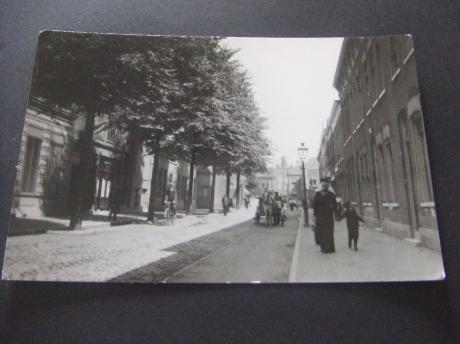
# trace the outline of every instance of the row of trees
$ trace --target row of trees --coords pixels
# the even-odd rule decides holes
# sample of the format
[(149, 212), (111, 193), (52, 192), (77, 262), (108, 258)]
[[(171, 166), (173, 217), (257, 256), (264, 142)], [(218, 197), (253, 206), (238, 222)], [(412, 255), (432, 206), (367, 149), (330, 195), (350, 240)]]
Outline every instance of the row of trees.
[(150, 37), (83, 34), (79, 33), (45, 32), (40, 36), (32, 86), (32, 94), (43, 99), (51, 105), (77, 108), (86, 115), (85, 127), (79, 138), (80, 159), (75, 174), (79, 176), (79, 187), (72, 196), (76, 203), (71, 212), (70, 228), (75, 228), (80, 225), (84, 214), (92, 206), (94, 176), (90, 167), (93, 159), (94, 145), (95, 118), (100, 115), (107, 119), (104, 129), (115, 128), (122, 132), (140, 138), (148, 151), (154, 155), (154, 164), (152, 174), (148, 218), (153, 221), (155, 189), (158, 173), (160, 155), (172, 160), (182, 159), (189, 162), (190, 172), (186, 203), (187, 211), (191, 208), (194, 171), (197, 165), (212, 166), (212, 186), (210, 204), (212, 210), (216, 173), (227, 174), (227, 195), (230, 189), (230, 179), (233, 173), (237, 175), (237, 195), (241, 176), (264, 171), (270, 153), (268, 140), (264, 134), (264, 120), (259, 114), (248, 75), (239, 63), (233, 59), (235, 51), (224, 47), (220, 38)]

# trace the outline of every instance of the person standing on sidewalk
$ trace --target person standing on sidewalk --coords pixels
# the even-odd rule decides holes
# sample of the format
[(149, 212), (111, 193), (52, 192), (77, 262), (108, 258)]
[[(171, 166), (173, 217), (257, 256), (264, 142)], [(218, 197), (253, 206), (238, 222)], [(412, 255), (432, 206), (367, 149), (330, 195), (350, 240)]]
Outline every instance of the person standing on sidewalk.
[(120, 204), (119, 197), (120, 199), (120, 194), (117, 188), (113, 187), (110, 192), (109, 199), (109, 221), (116, 221), (117, 219), (117, 215), (120, 211)]
[(166, 204), (169, 208), (173, 216), (177, 215), (176, 214), (176, 201), (175, 196), (176, 198), (176, 192), (173, 183), (169, 183), (168, 188), (166, 192), (165, 198), (166, 200)]
[(230, 204), (230, 198), (226, 195), (224, 195), (222, 199), (222, 204), (224, 216), (226, 216), (229, 210)]
[(359, 221), (364, 222), (362, 217), (354, 208), (350, 201), (346, 201), (344, 205), (344, 211), (342, 215), (337, 219), (340, 220), (346, 217), (346, 221), (348, 233), (348, 245), (351, 250), (353, 240), (353, 247), (355, 251), (359, 251), (357, 246), (359, 235)]
[(330, 191), (330, 178), (321, 178), (321, 190), (316, 193), (313, 202), (313, 214), (315, 218), (316, 228), (317, 233), (315, 233), (315, 237), (321, 248), (322, 253), (335, 253), (334, 234), (334, 214), (337, 206), (335, 194)]

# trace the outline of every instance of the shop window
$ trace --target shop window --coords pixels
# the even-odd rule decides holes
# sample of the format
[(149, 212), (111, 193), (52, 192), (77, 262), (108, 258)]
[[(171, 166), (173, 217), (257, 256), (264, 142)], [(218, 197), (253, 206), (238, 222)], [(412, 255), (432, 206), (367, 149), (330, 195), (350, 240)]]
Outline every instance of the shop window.
[(42, 139), (32, 136), (27, 136), (26, 143), (24, 159), (21, 190), (23, 192), (35, 192), (36, 184), (38, 173)]

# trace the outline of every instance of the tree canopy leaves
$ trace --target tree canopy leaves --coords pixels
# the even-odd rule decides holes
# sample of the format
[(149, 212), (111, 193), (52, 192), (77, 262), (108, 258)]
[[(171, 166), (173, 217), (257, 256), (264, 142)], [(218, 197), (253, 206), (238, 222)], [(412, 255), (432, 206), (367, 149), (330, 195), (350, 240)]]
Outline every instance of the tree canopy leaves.
[[(105, 129), (114, 128), (129, 135), (137, 135), (148, 152), (162, 155), (172, 160), (193, 160), (204, 166), (213, 165), (221, 172), (249, 174), (265, 171), (270, 149), (270, 145), (264, 130), (264, 118), (260, 116), (254, 97), (252, 86), (247, 72), (235, 58), (235, 51), (225, 47), (218, 37), (159, 37), (56, 32), (42, 32), (37, 49), (37, 59), (32, 82), (32, 95), (40, 98), (52, 105), (79, 108), (82, 112), (106, 118)], [(94, 130), (94, 126), (87, 126), (87, 131)]]

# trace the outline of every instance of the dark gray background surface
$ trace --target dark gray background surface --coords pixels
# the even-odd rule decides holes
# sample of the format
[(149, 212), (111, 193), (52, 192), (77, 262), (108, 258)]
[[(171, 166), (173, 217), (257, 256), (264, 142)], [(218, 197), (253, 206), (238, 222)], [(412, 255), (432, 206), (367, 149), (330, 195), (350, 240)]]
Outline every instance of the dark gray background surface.
[(38, 31), (49, 29), (120, 33), (245, 36), (281, 36), (304, 37), (412, 33), (414, 40), (441, 237), (447, 277), (445, 282), (419, 283), (308, 285), (151, 285), (9, 282), (0, 282), (0, 334), (0, 341), (20, 343), (189, 342), (248, 342), (367, 343), (455, 343), (454, 334), (459, 330), (460, 290), (460, 102), (460, 30), (459, 1), (334, 1), (330, 0), (302, 1), (239, 1), (183, 0), (156, 1), (96, 0), (64, 1), (52, 0), (30, 1), (2, 0), (0, 7), (0, 252), (3, 257), (14, 178), (14, 166), (17, 158)]

